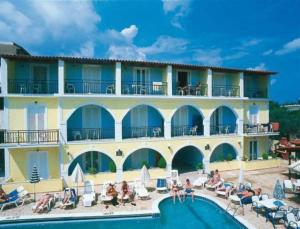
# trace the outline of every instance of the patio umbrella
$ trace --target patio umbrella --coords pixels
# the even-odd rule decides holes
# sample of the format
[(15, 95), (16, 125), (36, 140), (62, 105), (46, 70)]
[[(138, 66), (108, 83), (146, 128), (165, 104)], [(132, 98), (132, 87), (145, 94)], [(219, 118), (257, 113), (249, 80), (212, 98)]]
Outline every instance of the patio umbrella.
[(244, 177), (244, 169), (241, 167), (240, 169), (238, 183), (241, 184), (243, 183)]
[(289, 170), (291, 170), (291, 171), (296, 173), (299, 174), (300, 174), (300, 160), (288, 166)]
[(83, 182), (84, 182), (84, 175), (82, 170), (79, 164), (77, 162), (77, 165), (76, 165), (74, 170), (73, 171), (71, 177), (72, 175), (72, 181), (76, 183), (77, 183), (77, 197), (78, 195), (78, 183)]
[(35, 188), (35, 184), (40, 182), (40, 177), (36, 166), (34, 166), (32, 170), (32, 173), (30, 179), (30, 184), (31, 182), (34, 186), (33, 193), (34, 191), (34, 202), (36, 199)]
[(148, 170), (146, 166), (144, 165), (141, 170), (141, 175), (140, 173), (141, 177), (141, 183), (145, 186), (148, 181), (149, 183), (150, 177), (150, 175)]
[(281, 185), (280, 181), (278, 180), (277, 180), (275, 185), (273, 193), (273, 197), (280, 200), (285, 198), (285, 194), (282, 186)]

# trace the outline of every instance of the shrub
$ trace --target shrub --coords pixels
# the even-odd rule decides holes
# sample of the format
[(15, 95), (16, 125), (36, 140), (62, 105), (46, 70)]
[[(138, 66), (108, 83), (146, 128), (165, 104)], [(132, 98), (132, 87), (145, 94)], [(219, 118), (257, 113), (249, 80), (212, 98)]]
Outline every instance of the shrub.
[(88, 169), (88, 173), (93, 175), (94, 174), (98, 173), (97, 172), (96, 168), (91, 167), (89, 168)]
[(233, 159), (233, 155), (232, 154), (228, 154), (226, 158), (227, 161), (232, 161)]
[(197, 171), (198, 170), (202, 170), (203, 168), (203, 164), (202, 163), (198, 163), (196, 166)]
[(158, 167), (161, 168), (166, 168), (166, 162), (164, 158), (162, 157), (161, 157), (158, 162)]
[(109, 164), (109, 168), (110, 172), (114, 172), (112, 173), (116, 172), (116, 166), (114, 162), (110, 161)]
[(222, 154), (218, 155), (218, 157), (216, 161), (221, 161), (219, 162), (224, 161), (224, 156), (225, 155)]
[(277, 158), (277, 154), (276, 153), (272, 153), (271, 155), (273, 159), (276, 159)]
[(263, 161), (264, 160), (268, 160), (269, 154), (265, 152), (262, 154)]
[(143, 167), (145, 165), (148, 170), (150, 167), (147, 161), (142, 161), (142, 163), (141, 167)]

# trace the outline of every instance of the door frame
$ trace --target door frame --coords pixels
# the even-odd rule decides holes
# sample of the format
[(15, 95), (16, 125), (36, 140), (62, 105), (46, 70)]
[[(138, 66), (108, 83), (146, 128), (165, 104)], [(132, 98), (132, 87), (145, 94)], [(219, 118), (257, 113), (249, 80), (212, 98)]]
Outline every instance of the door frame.
[(84, 68), (90, 68), (99, 69), (99, 79), (98, 79), (101, 83), (102, 71), (101, 65), (85, 64), (83, 65), (82, 66), (82, 77), (81, 77), (83, 81), (85, 79)]
[[(256, 152), (257, 150), (257, 158), (255, 159), (251, 159), (252, 160), (258, 160), (260, 156), (259, 153), (259, 144), (258, 140), (250, 140), (249, 143), (249, 161), (251, 157), (253, 156), (250, 156), (254, 153), (250, 152), (251, 147), (250, 147), (252, 142), (256, 142), (257, 147)], [(253, 148), (252, 149), (253, 151)]]
[(178, 84), (178, 72), (187, 72), (187, 83), (188, 85), (187, 86), (191, 85), (191, 71), (190, 70), (180, 69), (176, 69), (176, 88)]

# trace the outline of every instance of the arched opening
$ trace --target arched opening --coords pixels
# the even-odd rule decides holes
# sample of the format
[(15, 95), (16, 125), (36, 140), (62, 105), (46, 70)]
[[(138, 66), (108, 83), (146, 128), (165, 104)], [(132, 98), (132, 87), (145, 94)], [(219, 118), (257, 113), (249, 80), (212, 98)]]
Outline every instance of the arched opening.
[(102, 172), (116, 172), (116, 166), (112, 159), (110, 157), (103, 153), (96, 151), (88, 151), (78, 156), (73, 160), (68, 169), (68, 175), (70, 176), (72, 173), (77, 163), (81, 166), (82, 171), (86, 174), (94, 174)]
[(180, 172), (178, 173), (189, 172), (197, 170), (197, 166), (200, 164), (202, 164), (203, 159), (203, 155), (201, 151), (197, 148), (193, 146), (186, 146), (177, 151), (172, 161), (172, 167), (173, 169), (177, 169)]
[(140, 105), (135, 107), (128, 112), (122, 121), (122, 136), (124, 139), (129, 138), (154, 137), (164, 137), (164, 120), (161, 114), (154, 108), (150, 106), (146, 105)]
[(216, 147), (212, 153), (210, 158), (210, 162), (214, 162), (227, 161), (235, 160), (237, 156), (236, 150), (235, 150), (233, 146), (227, 143), (223, 143)]
[(67, 122), (67, 137), (68, 141), (92, 140), (109, 139), (114, 139), (114, 120), (111, 114), (105, 109), (99, 106), (93, 105), (87, 105), (77, 109), (70, 117)]
[(187, 105), (188, 106), (183, 106), (176, 111), (173, 116), (171, 122), (172, 133), (172, 137), (175, 136), (197, 135), (203, 135), (203, 117), (201, 113), (198, 110), (191, 106)]
[(135, 151), (131, 154), (128, 156), (123, 165), (123, 171), (127, 171), (141, 169), (144, 164), (148, 168), (166, 168), (166, 161), (162, 155), (158, 152), (152, 149), (147, 148), (143, 148)]
[(222, 107), (217, 108), (212, 114), (210, 118), (210, 133), (211, 135), (222, 134), (229, 134), (236, 133), (237, 129), (236, 126), (237, 118), (234, 112), (229, 108), (225, 106), (220, 106)]

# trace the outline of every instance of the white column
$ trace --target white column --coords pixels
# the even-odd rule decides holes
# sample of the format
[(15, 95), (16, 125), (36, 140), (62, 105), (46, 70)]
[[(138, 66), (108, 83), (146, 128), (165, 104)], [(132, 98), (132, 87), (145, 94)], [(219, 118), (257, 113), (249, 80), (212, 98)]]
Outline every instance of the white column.
[(9, 102), (8, 97), (4, 97), (4, 107), (2, 121), (2, 127), (0, 128), (5, 129), (9, 129)]
[(122, 122), (115, 122), (115, 140), (118, 141), (122, 141)]
[(166, 139), (170, 139), (171, 137), (171, 122), (169, 121), (165, 121), (164, 124), (164, 136)]
[(58, 60), (58, 91), (59, 95), (63, 95), (64, 93), (64, 81), (65, 75), (64, 77), (65, 72), (64, 65), (64, 61), (62, 60)]
[(242, 135), (243, 133), (243, 123), (244, 125), (243, 120), (239, 119), (237, 121), (237, 133), (238, 135)]
[(240, 97), (244, 97), (244, 76), (243, 72), (240, 72), (239, 75), (239, 81), (240, 93)]
[(171, 177), (172, 164), (170, 164), (168, 163), (166, 167), (166, 177)]
[(207, 87), (208, 91), (208, 97), (211, 97), (212, 95), (212, 71), (213, 70), (209, 69), (207, 71), (207, 81), (208, 89)]
[(116, 95), (120, 96), (121, 94), (121, 62), (116, 62), (115, 67), (115, 77), (116, 93), (115, 91)]
[(7, 60), (3, 58), (1, 58), (1, 91), (2, 95), (6, 96), (8, 92), (7, 81), (8, 75), (8, 71)]
[(10, 176), (10, 163), (9, 152), (8, 148), (4, 148), (4, 152), (5, 168), (5, 180), (9, 178)]
[(203, 120), (204, 132), (204, 136), (210, 136), (210, 119), (205, 119)]
[(168, 96), (172, 96), (172, 67), (173, 66), (169, 65), (167, 67), (167, 94)]
[(116, 172), (116, 182), (119, 183), (123, 180), (123, 171), (122, 167), (117, 167)]

